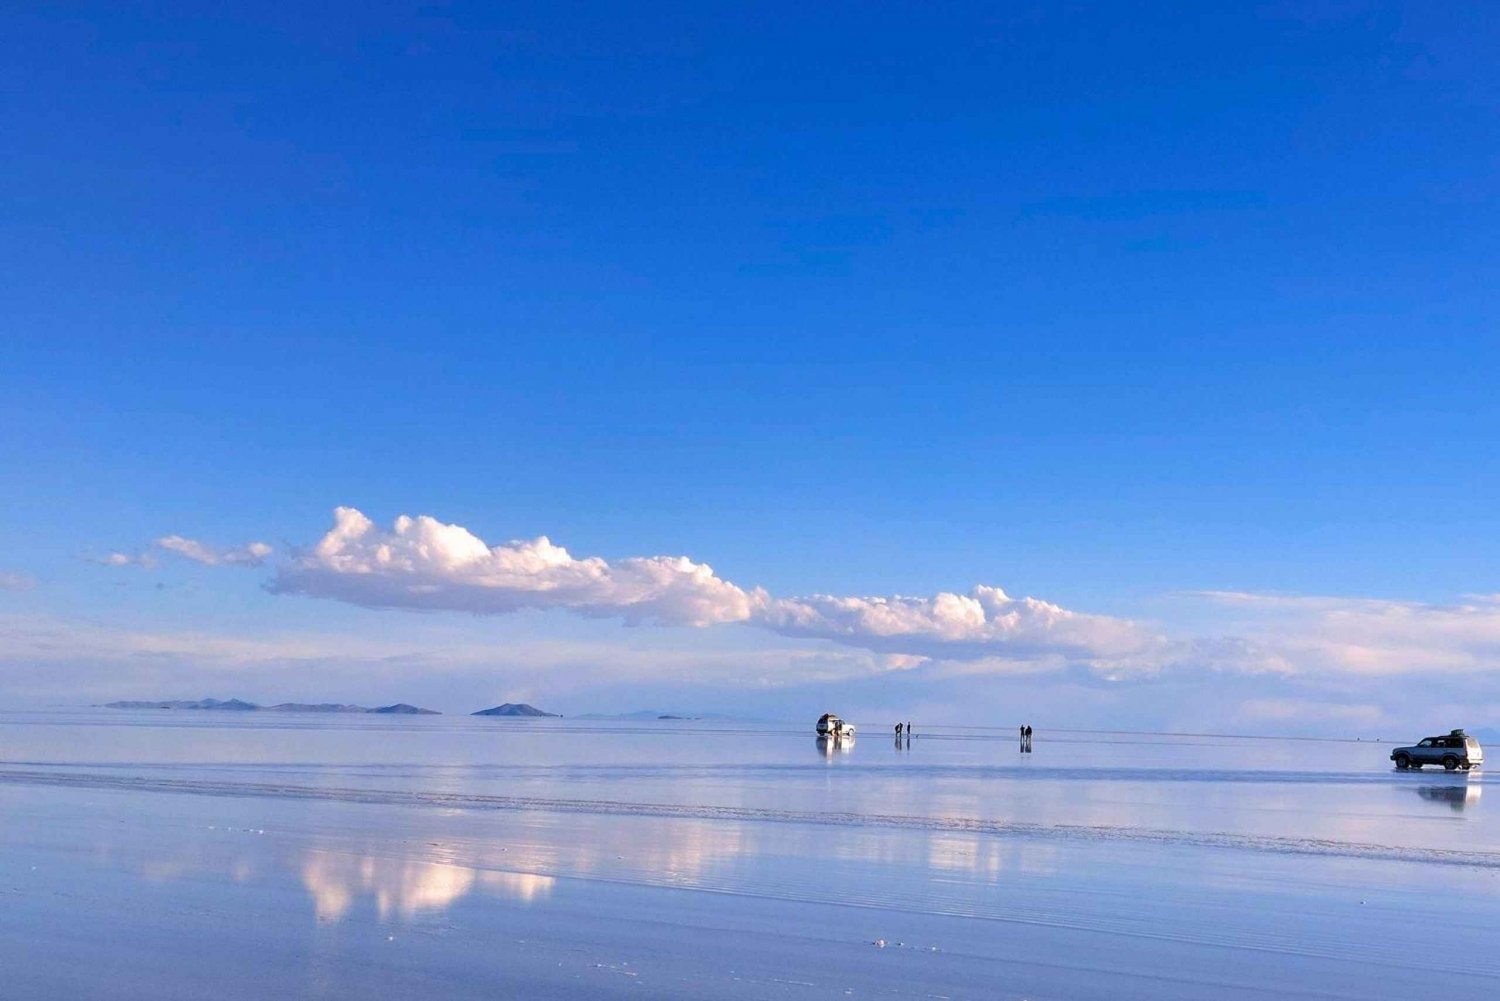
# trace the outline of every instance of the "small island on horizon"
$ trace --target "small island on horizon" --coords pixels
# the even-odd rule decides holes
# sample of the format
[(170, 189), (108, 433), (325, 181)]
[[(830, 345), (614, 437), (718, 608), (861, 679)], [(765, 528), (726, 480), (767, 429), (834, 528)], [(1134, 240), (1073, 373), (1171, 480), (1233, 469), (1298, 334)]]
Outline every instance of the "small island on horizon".
[(500, 705), (471, 713), (472, 716), (511, 717), (538, 718), (561, 718), (560, 714), (546, 712), (528, 704), (519, 704), (505, 703)]
[(197, 700), (117, 701), (104, 704), (105, 708), (129, 710), (193, 710), (246, 712), (430, 715), (440, 715), (439, 711), (404, 703), (373, 707), (336, 703), (283, 703), (265, 706), (239, 699), (218, 700), (211, 697)]
[[(440, 711), (403, 703), (372, 707), (346, 703), (325, 702), (317, 703), (289, 702), (266, 705), (236, 698), (227, 699), (203, 698), (191, 700), (122, 700), (105, 703), (100, 707), (119, 710), (189, 710), (234, 713), (262, 712), (267, 713), (415, 715), (442, 715)], [(649, 710), (613, 714), (591, 713), (571, 717), (578, 720), (631, 722), (678, 721), (751, 722), (755, 720), (716, 713)], [(469, 716), (523, 719), (564, 718), (563, 714), (546, 711), (527, 703), (505, 703), (470, 713)]]

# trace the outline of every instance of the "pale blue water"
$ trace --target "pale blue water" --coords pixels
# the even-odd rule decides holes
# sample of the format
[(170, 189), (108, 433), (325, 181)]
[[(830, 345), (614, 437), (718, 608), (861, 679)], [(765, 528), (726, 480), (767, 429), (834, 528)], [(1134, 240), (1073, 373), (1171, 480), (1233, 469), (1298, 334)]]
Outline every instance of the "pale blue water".
[[(787, 997), (830, 990), (947, 997), (1406, 997), (1434, 990), (1500, 997), (1500, 801), (1486, 802), (1484, 774), (1395, 773), (1379, 743), (1038, 732), (1034, 754), (1021, 755), (1009, 730), (919, 730), (908, 745), (870, 727), (853, 744), (829, 749), (805, 727), (664, 721), (640, 724), (446, 717), (392, 718), (93, 711), (0, 714), (1, 973), (11, 973), (12, 996), (195, 996), (210, 975), (200, 953), (221, 938), (253, 989), (332, 998), (374, 988), (386, 996), (703, 996)], [(1413, 942), (1412, 923), (1443, 929), (1427, 946)], [(499, 940), (526, 942), (500, 957)], [(1442, 950), (1436, 966), (1419, 949)]]

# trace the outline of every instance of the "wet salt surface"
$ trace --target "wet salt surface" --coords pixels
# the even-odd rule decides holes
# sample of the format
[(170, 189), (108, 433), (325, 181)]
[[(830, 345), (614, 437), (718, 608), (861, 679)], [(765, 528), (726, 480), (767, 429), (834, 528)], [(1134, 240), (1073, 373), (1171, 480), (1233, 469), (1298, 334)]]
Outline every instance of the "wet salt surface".
[(1484, 800), (1484, 774), (1394, 773), (1383, 744), (1101, 734), (1038, 735), (1035, 754), (1022, 757), (1004, 731), (919, 732), (909, 748), (869, 734), (830, 755), (799, 728), (433, 718), (381, 720), (99, 712), (0, 715), (0, 974), (4, 997), (348, 997), (805, 997), (832, 992), (895, 997), (1151, 998), (1500, 996), (1500, 823)]

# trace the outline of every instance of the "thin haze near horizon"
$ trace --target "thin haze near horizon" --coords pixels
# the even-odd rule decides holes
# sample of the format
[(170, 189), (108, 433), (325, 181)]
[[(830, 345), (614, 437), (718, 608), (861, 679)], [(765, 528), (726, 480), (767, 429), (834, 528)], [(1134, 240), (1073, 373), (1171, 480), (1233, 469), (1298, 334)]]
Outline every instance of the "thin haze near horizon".
[(797, 719), (829, 708), (865, 718), (1371, 735), (1500, 723), (1500, 547), (1495, 253), (1499, 19), (1491, 7), (1349, 2), (1185, 11), (1177, 5), (982, 7), (472, 5), (308, 8), (86, 5), (17, 13), (0, 43), (7, 289), (0, 308), (0, 704), (23, 707), (151, 697), (421, 704), (453, 712), (524, 701), (555, 712), (702, 711)]

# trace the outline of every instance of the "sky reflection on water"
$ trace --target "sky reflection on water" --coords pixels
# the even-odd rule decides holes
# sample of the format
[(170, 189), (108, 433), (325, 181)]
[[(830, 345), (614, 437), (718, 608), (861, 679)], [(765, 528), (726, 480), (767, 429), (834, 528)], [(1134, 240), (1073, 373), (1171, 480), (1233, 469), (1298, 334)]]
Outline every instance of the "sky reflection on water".
[[(1107, 940), (1122, 971), (1161, 950), (1197, 956), (1194, 976), (1219, 977), (1215, 950), (1246, 949), (1357, 968), (1389, 965), (1389, 923), (1456, 915), (1463, 956), (1447, 973), (1470, 989), (1500, 982), (1483, 942), (1495, 933), (1500, 881), (1500, 831), (1482, 796), (1485, 774), (1395, 773), (1379, 745), (1166, 737), (1042, 742), (1027, 756), (989, 738), (846, 742), (828, 758), (809, 732), (770, 727), (567, 725), (507, 729), (487, 721), (253, 726), (78, 714), (0, 721), (0, 875), (16, 888), (10, 919), (16, 948), (41, 949), (36, 930), (82, 909), (100, 936), (114, 915), (153, 899), (176, 915), (108, 931), (169, 952), (177, 946), (152, 931), (163, 920), (197, 928), (195, 915), (220, 914), (245, 936), (277, 936), (285, 949), (310, 951), (331, 997), (348, 987), (348, 963), (374, 961), (380, 942), (441, 942), (449, 934), (510, 943), (493, 961), (567, 967), (578, 952), (573, 937), (612, 942), (647, 909), (674, 930), (685, 963), (705, 961), (687, 928), (717, 922), (756, 934), (838, 935), (849, 949), (906, 926), (893, 942), (924, 936), (980, 965), (1013, 951), (1040, 956), (1070, 935), (1088, 950)], [(479, 964), (472, 948), (458, 957), (433, 952), (422, 962)], [(840, 931), (813, 920), (813, 909), (836, 906)], [(777, 996), (764, 978), (744, 982), (748, 997)], [(601, 964), (623, 978), (633, 967)]]

